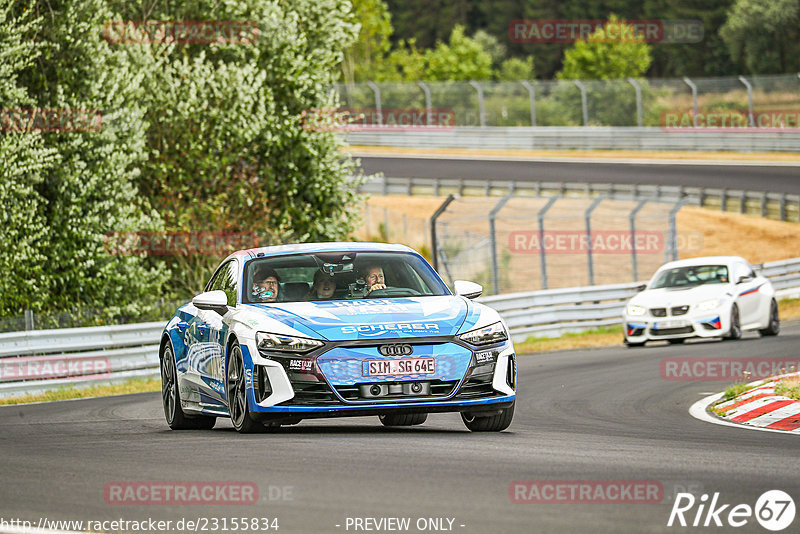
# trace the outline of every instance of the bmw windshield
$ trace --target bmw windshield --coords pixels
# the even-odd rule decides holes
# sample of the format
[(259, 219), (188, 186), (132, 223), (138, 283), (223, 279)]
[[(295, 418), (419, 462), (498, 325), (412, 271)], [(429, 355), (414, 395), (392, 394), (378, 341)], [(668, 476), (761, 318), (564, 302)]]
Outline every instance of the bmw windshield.
[(425, 260), (414, 254), (399, 252), (365, 252), (364, 251), (298, 254), (250, 260), (245, 267), (243, 303), (266, 303), (335, 300), (449, 295), (449, 291)]
[(723, 265), (705, 265), (701, 266), (688, 266), (669, 269), (663, 271), (658, 274), (650, 289), (671, 288), (687, 288), (694, 287), (705, 284), (723, 284), (728, 283), (728, 268)]

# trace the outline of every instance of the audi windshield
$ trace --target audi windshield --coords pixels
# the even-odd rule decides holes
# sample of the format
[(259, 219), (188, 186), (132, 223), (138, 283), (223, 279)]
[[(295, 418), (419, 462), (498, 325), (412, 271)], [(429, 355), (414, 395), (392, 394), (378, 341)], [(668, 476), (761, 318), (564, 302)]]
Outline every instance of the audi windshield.
[(449, 290), (425, 260), (415, 254), (399, 252), (349, 252), (299, 254), (253, 259), (245, 267), (243, 303), (293, 302), (326, 300), (337, 300), (450, 295)]

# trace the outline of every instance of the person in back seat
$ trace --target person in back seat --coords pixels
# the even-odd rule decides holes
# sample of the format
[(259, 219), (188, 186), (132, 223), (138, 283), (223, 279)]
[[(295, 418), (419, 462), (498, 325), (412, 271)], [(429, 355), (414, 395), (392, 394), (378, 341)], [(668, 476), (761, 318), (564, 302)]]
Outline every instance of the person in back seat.
[(333, 277), (319, 270), (315, 272), (313, 285), (309, 291), (308, 300), (326, 300), (333, 297), (336, 289), (336, 283)]

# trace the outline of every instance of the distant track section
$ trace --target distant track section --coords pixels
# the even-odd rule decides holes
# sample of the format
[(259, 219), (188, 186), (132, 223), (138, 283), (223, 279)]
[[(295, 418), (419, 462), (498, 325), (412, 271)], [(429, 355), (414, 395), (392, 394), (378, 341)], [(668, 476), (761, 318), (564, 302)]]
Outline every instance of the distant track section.
[(370, 174), (381, 172), (390, 177), (487, 179), (494, 180), (589, 182), (627, 184), (676, 185), (800, 194), (800, 166), (788, 165), (756, 165), (744, 162), (729, 163), (629, 162), (580, 161), (576, 162), (562, 161), (505, 160), (501, 158), (470, 158), (446, 156), (435, 157), (419, 156), (382, 156), (360, 155), (361, 165), (365, 173)]

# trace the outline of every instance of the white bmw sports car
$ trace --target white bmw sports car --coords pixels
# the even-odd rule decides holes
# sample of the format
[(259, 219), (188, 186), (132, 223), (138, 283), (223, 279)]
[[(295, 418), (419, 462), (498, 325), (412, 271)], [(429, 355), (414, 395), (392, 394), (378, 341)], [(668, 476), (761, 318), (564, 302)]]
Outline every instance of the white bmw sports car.
[(780, 326), (774, 288), (768, 279), (756, 273), (748, 262), (739, 256), (695, 258), (671, 262), (662, 266), (643, 289), (628, 302), (623, 313), (624, 341), (629, 347), (640, 346), (651, 340), (666, 340), (672, 343), (681, 343), (692, 337), (721, 337), (734, 340), (739, 339), (745, 330), (758, 330), (763, 336), (773, 336), (779, 333)]

